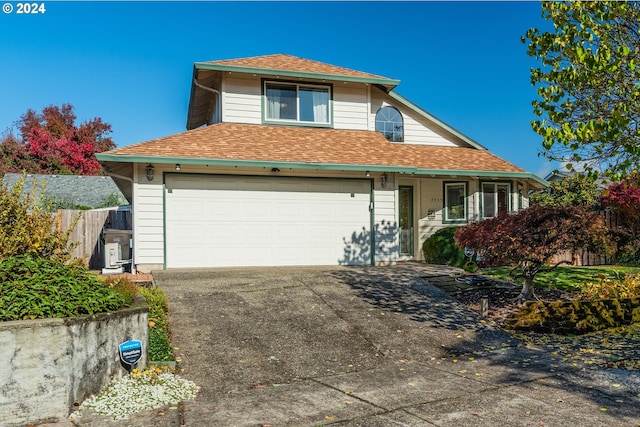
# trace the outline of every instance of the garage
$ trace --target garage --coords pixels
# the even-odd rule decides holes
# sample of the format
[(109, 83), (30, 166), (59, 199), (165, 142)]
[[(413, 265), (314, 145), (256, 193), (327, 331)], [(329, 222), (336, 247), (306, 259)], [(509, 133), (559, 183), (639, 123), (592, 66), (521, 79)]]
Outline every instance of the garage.
[(167, 268), (188, 268), (230, 266), (268, 266), (362, 264), (371, 264), (371, 181), (364, 179), (350, 179), (182, 174), (167, 174), (165, 178), (165, 248)]

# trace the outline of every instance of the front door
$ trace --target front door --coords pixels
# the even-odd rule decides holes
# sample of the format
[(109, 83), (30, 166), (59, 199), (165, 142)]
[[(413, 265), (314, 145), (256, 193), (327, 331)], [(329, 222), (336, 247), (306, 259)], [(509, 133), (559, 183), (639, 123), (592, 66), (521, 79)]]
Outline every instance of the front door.
[(400, 256), (414, 256), (414, 242), (413, 238), (414, 234), (413, 225), (413, 186), (399, 186), (399, 193), (399, 252)]

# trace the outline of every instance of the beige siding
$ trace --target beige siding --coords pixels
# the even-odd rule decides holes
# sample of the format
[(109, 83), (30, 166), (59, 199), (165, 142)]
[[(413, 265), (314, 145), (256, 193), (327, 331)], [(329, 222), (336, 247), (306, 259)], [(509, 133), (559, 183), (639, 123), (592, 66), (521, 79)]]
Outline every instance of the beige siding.
[(466, 182), (468, 190), (467, 202), (468, 216), (470, 220), (477, 219), (479, 214), (478, 199), (478, 184), (476, 180), (460, 178), (453, 178), (451, 179), (421, 179), (420, 184), (418, 216), (418, 250), (422, 260), (422, 244), (427, 238), (439, 230), (446, 227), (464, 225), (464, 223), (459, 224), (443, 223), (443, 213), (444, 199), (443, 189), (444, 182)]
[[(404, 125), (405, 143), (412, 144), (450, 146), (465, 146), (466, 144), (456, 137), (441, 129), (419, 114), (396, 101), (383, 92), (376, 88), (371, 88), (362, 84), (350, 84), (335, 83), (333, 87), (333, 121), (335, 129), (375, 130), (375, 116), (379, 108), (388, 105), (398, 108), (403, 115)], [(260, 76), (239, 75), (225, 75), (222, 87), (222, 118), (223, 122), (258, 124), (262, 123), (262, 92)]]
[(368, 118), (367, 87), (364, 85), (348, 85), (334, 84), (333, 107), (334, 128), (339, 129), (362, 130), (368, 130)]
[[(223, 122), (258, 124), (262, 123), (262, 97), (261, 78), (249, 76), (226, 76), (224, 81), (222, 101)], [(345, 85), (337, 83), (333, 87), (333, 113), (334, 127), (338, 129), (367, 130), (369, 126), (368, 119), (367, 86), (360, 84), (351, 84)]]
[(261, 90), (259, 77), (247, 77), (239, 75), (237, 76), (226, 76), (223, 85), (222, 108), (224, 122), (259, 124), (262, 122), (261, 109)]
[(134, 203), (133, 207), (134, 223), (134, 260), (135, 264), (163, 265), (164, 259), (163, 193), (162, 181), (163, 165), (155, 165), (154, 180), (148, 182), (143, 164), (138, 170), (138, 181), (134, 185)]
[(380, 188), (379, 180), (375, 177), (374, 180), (375, 184), (374, 195), (374, 227), (375, 249), (375, 264), (388, 264), (396, 261), (398, 257), (398, 227), (396, 211), (396, 198), (397, 192), (394, 191), (393, 178), (390, 178), (385, 189)]
[(378, 89), (372, 88), (371, 93), (371, 105), (369, 121), (369, 130), (375, 130), (375, 117), (378, 110), (384, 106), (391, 106), (395, 107), (401, 112), (404, 122), (404, 143), (409, 144), (451, 146), (465, 146), (467, 145), (457, 138), (434, 125), (428, 120), (412, 110), (405, 107)]

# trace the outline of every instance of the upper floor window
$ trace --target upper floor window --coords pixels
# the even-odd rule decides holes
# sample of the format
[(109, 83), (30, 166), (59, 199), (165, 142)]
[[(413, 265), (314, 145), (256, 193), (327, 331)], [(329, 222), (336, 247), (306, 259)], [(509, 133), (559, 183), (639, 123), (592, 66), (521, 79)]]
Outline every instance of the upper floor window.
[(298, 84), (276, 83), (265, 82), (265, 117), (267, 121), (285, 121), (315, 123), (326, 124), (330, 123), (329, 116), (329, 110), (330, 88), (326, 86), (314, 86)]
[(496, 216), (500, 213), (509, 212), (510, 207), (509, 198), (510, 200), (511, 186), (507, 183), (482, 183), (483, 218), (488, 218)]
[(387, 139), (392, 142), (404, 142), (404, 133), (403, 118), (400, 112), (396, 108), (389, 106), (381, 107), (376, 114), (376, 131), (380, 132)]

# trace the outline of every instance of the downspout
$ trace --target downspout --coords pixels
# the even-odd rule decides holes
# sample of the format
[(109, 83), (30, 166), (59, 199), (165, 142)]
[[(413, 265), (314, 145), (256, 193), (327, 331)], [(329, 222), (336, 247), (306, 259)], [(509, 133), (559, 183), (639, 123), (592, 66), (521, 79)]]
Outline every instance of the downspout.
[(220, 92), (216, 89), (205, 86), (199, 83), (194, 75), (193, 82), (195, 86), (204, 90), (214, 93), (216, 96), (216, 106), (215, 115), (216, 115), (214, 123), (214, 118), (212, 117), (208, 124), (217, 123), (221, 121), (221, 117), (219, 117), (221, 114), (221, 96)]

